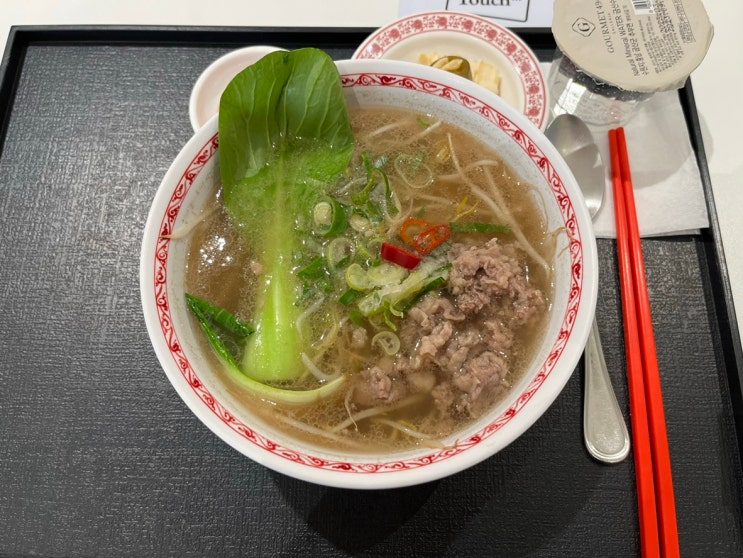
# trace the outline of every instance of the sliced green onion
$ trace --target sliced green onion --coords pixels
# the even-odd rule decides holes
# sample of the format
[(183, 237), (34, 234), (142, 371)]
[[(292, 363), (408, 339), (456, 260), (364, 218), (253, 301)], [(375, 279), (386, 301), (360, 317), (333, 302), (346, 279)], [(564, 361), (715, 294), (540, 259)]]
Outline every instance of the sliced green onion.
[(378, 290), (374, 290), (359, 300), (357, 304), (359, 310), (363, 316), (371, 316), (383, 312), (383, 293)]
[(382, 222), (384, 213), (384, 209), (381, 204), (369, 200), (364, 207), (364, 212), (368, 218), (371, 223), (378, 224)]
[(349, 218), (349, 224), (354, 231), (362, 233), (366, 231), (371, 229), (371, 224), (369, 220), (365, 217), (357, 213), (353, 213)]
[(356, 309), (351, 309), (349, 312), (349, 318), (352, 323), (358, 326), (364, 325), (364, 317), (360, 310)]
[(445, 285), (447, 280), (443, 277), (437, 277), (427, 284), (417, 293), (404, 303), (403, 308), (404, 311), (407, 311), (415, 305), (424, 295), (437, 289)]
[(444, 283), (439, 282), (432, 284), (438, 279), (445, 281), (446, 270), (441, 270), (443, 261), (432, 258), (417, 266), (401, 283), (394, 283), (372, 289), (367, 292), (357, 301), (356, 306), (364, 317), (376, 316), (383, 313), (393, 315), (400, 316), (405, 308), (403, 304), (423, 291)]
[(389, 329), (393, 331), (397, 331), (397, 325), (393, 320), (393, 316), (402, 317), (404, 314), (400, 311), (396, 311), (393, 305), (386, 304), (383, 314), (384, 321), (386, 325)]
[(394, 283), (398, 283), (406, 278), (409, 272), (403, 267), (386, 262), (382, 262), (379, 266), (371, 267), (367, 272), (369, 278), (375, 286), (385, 286)]
[(408, 271), (400, 266), (391, 264), (386, 262), (383, 262), (378, 265), (365, 269), (358, 263), (351, 264), (346, 270), (345, 276), (347, 285), (352, 289), (360, 291), (367, 291), (379, 287), (388, 287), (392, 285), (398, 284), (408, 276)]
[(313, 209), (313, 218), (315, 229), (321, 236), (328, 237), (337, 235), (341, 233), (345, 230), (347, 223), (346, 211), (342, 204), (334, 198), (329, 197), (325, 197), (317, 203)]
[(316, 204), (313, 210), (313, 219), (316, 225), (323, 227), (328, 227), (332, 220), (332, 207), (330, 202), (323, 200)]
[(404, 154), (399, 154), (394, 161), (394, 168), (400, 177), (410, 188), (417, 189), (423, 188), (433, 183), (434, 179), (433, 173), (430, 168), (426, 164), (414, 157)]
[(325, 262), (323, 258), (319, 256), (317, 256), (308, 264), (304, 267), (299, 269), (297, 272), (297, 276), (306, 279), (318, 279), (327, 275), (327, 271), (325, 267)]
[[(388, 175), (380, 167), (387, 161), (385, 160), (374, 164), (370, 161), (368, 153), (362, 152), (362, 162), (367, 174), (367, 179), (365, 184), (361, 190), (357, 192), (349, 194), (351, 200), (356, 207), (365, 207), (367, 215), (375, 217), (383, 213), (389, 216), (395, 216), (399, 211), (395, 196), (390, 186)], [(381, 207), (378, 203), (374, 204), (370, 203), (372, 195), (379, 184), (384, 185), (383, 201), (385, 206)]]
[(343, 237), (337, 237), (330, 241), (325, 248), (325, 258), (329, 269), (332, 272), (339, 268), (345, 267), (352, 259), (356, 251), (356, 246), (349, 238)]
[(394, 332), (388, 331), (381, 331), (372, 337), (371, 345), (373, 346), (378, 345), (387, 355), (391, 356), (395, 354), (399, 351), (401, 345), (399, 337)]
[(364, 294), (362, 293), (364, 292), (350, 288), (349, 287), (339, 298), (339, 302), (344, 305), (347, 306)]
[[(374, 261), (378, 261), (381, 247), (383, 240), (377, 237), (373, 237), (365, 243), (361, 241), (357, 241), (356, 249), (358, 254), (365, 260), (369, 262)], [(370, 263), (369, 265), (374, 265)]]
[(367, 203), (372, 190), (377, 183), (375, 179), (378, 173), (384, 176), (384, 173), (379, 168), (374, 166), (369, 159), (369, 155), (366, 151), (361, 154), (363, 164), (367, 174), (367, 179), (363, 188), (358, 192), (350, 196), (354, 204), (359, 205), (363, 205)]
[(452, 222), (448, 224), (452, 233), (504, 233), (509, 231), (509, 227), (506, 225), (478, 222)]
[(367, 273), (361, 265), (357, 263), (353, 263), (346, 269), (345, 276), (347, 285), (352, 289), (360, 291), (367, 291), (374, 288), (375, 284), (372, 282)]

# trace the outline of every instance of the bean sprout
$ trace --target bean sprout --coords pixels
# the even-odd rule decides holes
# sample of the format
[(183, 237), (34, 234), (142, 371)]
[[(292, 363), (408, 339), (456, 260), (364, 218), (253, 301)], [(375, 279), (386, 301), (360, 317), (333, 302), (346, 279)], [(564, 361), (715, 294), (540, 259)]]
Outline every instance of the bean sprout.
[(295, 326), (302, 336), (304, 322), (306, 321), (308, 317), (319, 309), (325, 299), (324, 297), (321, 297), (310, 306), (303, 312), (299, 316), (296, 320)]
[(169, 234), (160, 235), (160, 238), (163, 238), (173, 240), (178, 240), (186, 237), (187, 236), (200, 225), (204, 223), (219, 209), (219, 205), (215, 204), (214, 206), (202, 214), (201, 218), (195, 219), (191, 222), (181, 226), (181, 227)]
[[(400, 141), (389, 142), (383, 146), (387, 150), (404, 147), (413, 143), (423, 138), (427, 135), (441, 126), (442, 121), (437, 121), (426, 127), (420, 132)], [(393, 130), (406, 124), (406, 121), (401, 121), (386, 125), (368, 134), (363, 140), (367, 140), (383, 134), (389, 131)]]
[(278, 412), (275, 416), (283, 422), (295, 428), (310, 434), (320, 436), (338, 443), (343, 444), (358, 449), (362, 449), (366, 447), (364, 443), (352, 440), (342, 435), (334, 433), (312, 426)]
[(332, 374), (328, 374), (322, 371), (312, 360), (305, 352), (302, 352), (300, 356), (303, 363), (309, 372), (318, 380), (326, 382), (331, 381), (339, 377), (341, 373)]
[(349, 418), (331, 428), (330, 431), (335, 433), (339, 432), (352, 425), (356, 425), (358, 421), (402, 408), (421, 401), (426, 396), (423, 394), (416, 394), (391, 405), (380, 405), (366, 409), (354, 415), (349, 416)]
[(435, 439), (435, 436), (423, 433), (418, 431), (399, 422), (388, 419), (382, 418), (373, 419), (374, 422), (381, 423), (400, 431), (409, 436), (421, 440), (431, 440)]
[(467, 183), (473, 193), (484, 202), (495, 214), (498, 220), (508, 225), (510, 229), (526, 253), (533, 258), (536, 263), (542, 267), (549, 273), (550, 269), (550, 265), (532, 246), (526, 238), (518, 224), (506, 207), (506, 205), (489, 171), (488, 164), (482, 167), (489, 184), (488, 194), (472, 182), (466, 175), (460, 164), (459, 160), (455, 152), (450, 133), (448, 137), (453, 163), (460, 174), (460, 178)]
[(408, 124), (408, 121), (404, 120), (399, 120), (380, 127), (372, 131), (366, 135), (365, 139), (370, 139), (387, 132), (401, 127)]
[(394, 159), (394, 168), (398, 175), (408, 187), (416, 190), (424, 188), (428, 186), (434, 182), (434, 178), (433, 173), (430, 167), (421, 161), (411, 161), (411, 157), (407, 155), (401, 154)]

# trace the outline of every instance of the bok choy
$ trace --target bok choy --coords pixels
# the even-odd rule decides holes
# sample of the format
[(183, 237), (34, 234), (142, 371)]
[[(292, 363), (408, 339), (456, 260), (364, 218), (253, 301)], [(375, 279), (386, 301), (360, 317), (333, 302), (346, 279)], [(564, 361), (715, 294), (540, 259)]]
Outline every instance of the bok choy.
[(320, 50), (307, 48), (289, 52), (273, 52), (236, 76), (221, 95), (219, 117), (220, 165), (225, 207), (263, 269), (263, 289), (253, 318), (255, 331), (248, 339), (240, 367), (249, 377), (262, 382), (294, 379), (302, 373), (302, 339), (295, 323), (300, 312), (296, 303), (298, 280), (293, 271), (293, 257), (301, 244), (301, 224), (326, 190), (349, 165), (354, 143), (350, 121), (337, 68), (331, 58)]
[[(227, 312), (192, 297), (187, 297), (188, 303), (218, 357), (235, 378), (259, 395), (279, 400), (299, 402), (325, 396), (344, 380), (342, 376), (314, 390), (294, 392), (280, 387), (282, 382), (299, 378), (305, 369), (301, 359), (305, 349), (298, 319), (302, 311), (298, 301), (301, 277), (297, 272), (296, 257), (301, 251), (305, 225), (312, 217), (312, 210), (350, 163), (354, 145), (352, 130), (338, 71), (332, 59), (322, 51), (308, 48), (289, 52), (276, 52), (269, 54), (234, 77), (222, 94), (219, 113), (219, 155), (224, 204), (232, 225), (238, 230), (261, 269), (259, 294), (249, 328)], [(235, 336), (235, 324), (244, 335)]]
[(252, 326), (243, 322), (224, 309), (215, 306), (204, 300), (186, 293), (186, 301), (189, 308), (193, 313), (207, 338), (212, 348), (220, 361), (236, 382), (261, 397), (274, 401), (300, 405), (314, 402), (333, 393), (345, 381), (342, 376), (318, 388), (311, 390), (292, 390), (276, 387), (254, 380), (241, 370), (234, 354), (240, 350), (234, 347), (241, 344), (253, 331)]

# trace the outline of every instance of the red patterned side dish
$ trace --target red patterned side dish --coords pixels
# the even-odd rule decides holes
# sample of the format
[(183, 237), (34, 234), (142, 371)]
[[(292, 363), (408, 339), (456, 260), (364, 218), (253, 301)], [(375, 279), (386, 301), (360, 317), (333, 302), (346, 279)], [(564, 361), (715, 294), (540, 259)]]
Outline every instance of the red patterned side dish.
[(510, 61), (518, 75), (525, 97), (522, 111), (538, 128), (543, 129), (547, 116), (547, 99), (546, 84), (537, 59), (527, 45), (509, 30), (490, 20), (468, 14), (452, 12), (426, 12), (401, 19), (388, 26), (381, 28), (366, 39), (355, 53), (354, 58), (363, 59), (372, 59), (383, 58), (386, 52), (407, 38), (420, 33), (425, 33), (445, 31), (465, 34), (472, 38), (479, 39), (496, 48)]

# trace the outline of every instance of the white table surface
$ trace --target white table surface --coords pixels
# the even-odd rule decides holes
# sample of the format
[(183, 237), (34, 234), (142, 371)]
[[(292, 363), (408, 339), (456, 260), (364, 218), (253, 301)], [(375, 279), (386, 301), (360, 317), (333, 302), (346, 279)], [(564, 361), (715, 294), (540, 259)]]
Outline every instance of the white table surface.
[[(0, 15), (0, 49), (4, 50), (7, 33), (12, 25), (89, 24), (148, 25), (344, 26), (376, 27), (396, 19), (398, 15), (398, 0), (377, 0), (373, 2), (354, 2), (350, 0), (283, 0), (272, 2), (252, 0), (213, 0), (207, 3), (194, 0), (131, 0), (123, 2), (105, 2), (98, 0), (4, 0)], [(743, 221), (740, 215), (743, 207), (743, 158), (739, 132), (743, 127), (743, 113), (739, 96), (743, 90), (743, 71), (740, 63), (743, 41), (740, 24), (743, 20), (743, 2), (739, 0), (705, 0), (705, 6), (715, 28), (715, 36), (707, 56), (702, 64), (691, 76), (701, 123), (728, 270), (739, 324), (743, 324)]]

